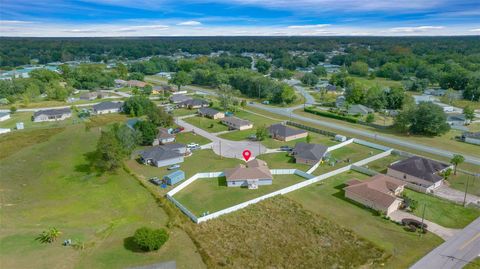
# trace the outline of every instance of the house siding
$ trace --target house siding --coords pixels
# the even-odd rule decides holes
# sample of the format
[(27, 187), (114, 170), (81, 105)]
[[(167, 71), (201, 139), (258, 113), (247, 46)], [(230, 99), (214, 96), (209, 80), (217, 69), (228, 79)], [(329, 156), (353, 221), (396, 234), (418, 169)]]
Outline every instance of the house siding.
[(115, 109), (101, 110), (96, 110), (95, 113), (98, 114), (105, 114), (114, 113), (118, 113), (122, 110), (119, 108), (113, 108)]
[(310, 160), (297, 157), (295, 157), (296, 163), (306, 164), (309, 165), (313, 165), (317, 163), (319, 161), (317, 160)]
[(465, 142), (473, 144), (480, 145), (480, 139), (473, 138), (467, 137), (465, 137)]
[(420, 178), (409, 175), (391, 168), (388, 168), (387, 173), (387, 175), (391, 176), (395, 178), (399, 179), (408, 183), (407, 186), (418, 191), (427, 192), (429, 192), (439, 187), (443, 184), (443, 181), (441, 180), (434, 183), (425, 180)]
[(73, 115), (70, 113), (68, 114), (63, 114), (60, 116), (54, 116), (50, 117), (47, 115), (41, 114), (43, 115), (38, 115), (36, 118), (35, 116), (33, 122), (37, 122), (54, 121), (61, 121), (71, 117)]
[(351, 200), (352, 200), (372, 209), (380, 211), (387, 215), (391, 215), (390, 214), (398, 209), (402, 201), (402, 200), (397, 198), (392, 204), (387, 207), (379, 206), (381, 205), (376, 204), (369, 200), (359, 196), (356, 194), (346, 189), (345, 193), (345, 197)]
[(157, 167), (162, 167), (171, 165), (184, 162), (184, 157), (182, 156), (180, 157), (175, 158), (159, 161), (158, 161), (153, 164)]
[[(248, 185), (248, 181), (246, 180), (237, 180), (233, 181), (227, 181), (227, 186), (230, 187), (247, 187)], [(257, 185), (261, 186), (262, 185), (271, 185), (272, 183), (272, 179), (260, 179), (259, 181), (258, 179)]]

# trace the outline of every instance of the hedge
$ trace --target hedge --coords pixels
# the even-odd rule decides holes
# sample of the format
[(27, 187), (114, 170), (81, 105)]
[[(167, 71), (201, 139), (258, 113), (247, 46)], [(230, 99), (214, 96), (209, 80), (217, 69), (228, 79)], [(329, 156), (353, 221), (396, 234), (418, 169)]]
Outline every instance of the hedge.
[(345, 121), (353, 123), (358, 123), (359, 121), (357, 118), (346, 116), (341, 115), (326, 111), (321, 111), (311, 108), (306, 107), (305, 109), (304, 107), (304, 111), (310, 113), (317, 115), (331, 118)]

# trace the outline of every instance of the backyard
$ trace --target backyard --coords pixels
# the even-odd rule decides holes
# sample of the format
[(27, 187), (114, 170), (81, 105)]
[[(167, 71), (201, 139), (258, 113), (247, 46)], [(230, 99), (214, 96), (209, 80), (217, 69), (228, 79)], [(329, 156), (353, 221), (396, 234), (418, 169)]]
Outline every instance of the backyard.
[(195, 116), (193, 117), (189, 117), (184, 119), (184, 121), (204, 130), (211, 133), (215, 133), (225, 131), (229, 130), (228, 129), (228, 127), (220, 122), (220, 120), (215, 120), (208, 118), (199, 116)]
[(200, 145), (202, 145), (207, 144), (211, 142), (210, 140), (204, 137), (194, 133), (190, 132), (181, 132), (176, 135), (176, 140), (175, 138), (176, 143), (184, 143), (182, 144), (196, 143)]
[(405, 158), (398, 155), (391, 154), (391, 155), (382, 158), (371, 162), (366, 165), (365, 166), (365, 167), (378, 172), (381, 173), (386, 174), (388, 166), (393, 163), (400, 160), (405, 159)]
[(306, 171), (312, 166), (304, 164), (299, 163), (295, 163), (295, 159), (286, 152), (280, 152), (278, 153), (273, 153), (263, 154), (259, 156), (258, 155), (258, 159), (264, 160), (268, 164), (270, 169), (297, 169), (305, 172)]

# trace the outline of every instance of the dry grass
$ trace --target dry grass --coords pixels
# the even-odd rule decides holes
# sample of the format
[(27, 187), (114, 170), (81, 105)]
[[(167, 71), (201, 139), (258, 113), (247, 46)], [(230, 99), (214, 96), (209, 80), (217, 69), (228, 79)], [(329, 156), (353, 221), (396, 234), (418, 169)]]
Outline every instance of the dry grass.
[(91, 128), (103, 126), (111, 123), (118, 122), (124, 122), (127, 120), (127, 116), (123, 114), (112, 113), (114, 114), (99, 115), (90, 117), (88, 121), (85, 124), (86, 128)]
[(362, 267), (371, 268), (378, 267), (386, 258), (382, 250), (348, 230), (317, 215), (303, 209), (301, 205), (289, 199), (282, 197), (275, 197), (223, 217), (195, 226), (190, 227), (200, 251), (203, 255), (208, 267), (213, 268), (225, 267), (232, 268), (355, 268)]

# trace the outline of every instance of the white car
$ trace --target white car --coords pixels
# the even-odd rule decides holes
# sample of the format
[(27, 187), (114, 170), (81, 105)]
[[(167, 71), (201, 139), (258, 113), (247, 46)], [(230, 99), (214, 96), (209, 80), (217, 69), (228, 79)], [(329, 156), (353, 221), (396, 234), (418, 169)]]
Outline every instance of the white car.
[(199, 144), (195, 143), (189, 143), (188, 145), (187, 143), (187, 148), (192, 149), (190, 148), (195, 148), (199, 147)]

